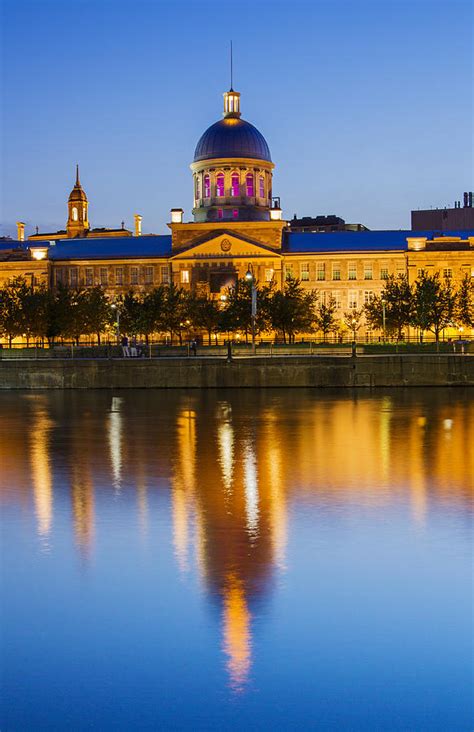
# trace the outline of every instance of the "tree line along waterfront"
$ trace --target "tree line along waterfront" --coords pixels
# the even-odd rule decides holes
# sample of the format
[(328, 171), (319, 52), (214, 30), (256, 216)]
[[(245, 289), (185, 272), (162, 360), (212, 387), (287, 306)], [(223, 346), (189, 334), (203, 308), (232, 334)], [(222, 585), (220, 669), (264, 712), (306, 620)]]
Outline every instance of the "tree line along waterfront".
[(420, 342), (427, 338), (439, 342), (446, 329), (455, 329), (458, 338), (468, 337), (474, 326), (474, 279), (467, 274), (456, 287), (449, 278), (423, 271), (414, 283), (410, 285), (405, 275), (389, 276), (380, 295), (373, 296), (362, 308), (355, 308), (342, 312), (333, 298), (324, 297), (317, 290), (307, 291), (296, 278), (288, 277), (282, 290), (277, 290), (272, 283), (261, 284), (241, 278), (217, 299), (208, 294), (202, 296), (171, 284), (158, 286), (151, 291), (141, 294), (132, 291), (112, 300), (101, 286), (79, 289), (58, 285), (53, 291), (42, 285), (33, 287), (22, 277), (15, 278), (0, 289), (0, 338), (11, 347), (17, 339), (29, 344), (51, 345), (68, 340), (80, 345), (81, 340), (115, 343), (123, 334), (144, 339), (146, 343), (158, 338), (179, 345), (193, 337), (211, 344), (223, 339), (249, 341), (252, 337), (271, 338), (291, 345), (300, 336), (312, 336), (324, 341), (356, 340), (362, 325), (378, 339), (402, 341), (406, 338), (408, 329), (414, 328)]

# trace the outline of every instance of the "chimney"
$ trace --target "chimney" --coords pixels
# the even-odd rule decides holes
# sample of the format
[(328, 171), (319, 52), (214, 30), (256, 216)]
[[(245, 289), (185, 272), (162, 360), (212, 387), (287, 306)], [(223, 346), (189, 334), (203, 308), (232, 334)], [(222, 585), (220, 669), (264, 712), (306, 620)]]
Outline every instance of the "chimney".
[(466, 192), (464, 192), (463, 196), (463, 200), (464, 208), (468, 207), (468, 193)]
[(142, 235), (142, 227), (141, 229), (142, 216), (138, 214), (134, 214), (134, 220), (135, 236), (138, 237)]
[(22, 222), (17, 222), (17, 238), (18, 240), (23, 242), (25, 239), (25, 224)]
[(473, 194), (471, 190), (468, 195), (468, 207), (471, 208), (472, 208), (472, 202)]
[(170, 214), (171, 212), (171, 222), (174, 223), (181, 223), (183, 222), (183, 218), (184, 212), (182, 208), (172, 208)]

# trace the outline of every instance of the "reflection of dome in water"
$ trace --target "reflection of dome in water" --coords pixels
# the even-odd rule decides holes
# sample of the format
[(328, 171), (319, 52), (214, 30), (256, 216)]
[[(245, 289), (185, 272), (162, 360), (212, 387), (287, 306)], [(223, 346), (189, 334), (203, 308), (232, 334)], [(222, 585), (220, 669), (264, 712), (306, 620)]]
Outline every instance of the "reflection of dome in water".
[(210, 126), (201, 137), (196, 146), (194, 157), (194, 162), (217, 158), (247, 158), (263, 160), (271, 162), (271, 157), (268, 145), (262, 134), (250, 123), (235, 116), (226, 116), (225, 118)]

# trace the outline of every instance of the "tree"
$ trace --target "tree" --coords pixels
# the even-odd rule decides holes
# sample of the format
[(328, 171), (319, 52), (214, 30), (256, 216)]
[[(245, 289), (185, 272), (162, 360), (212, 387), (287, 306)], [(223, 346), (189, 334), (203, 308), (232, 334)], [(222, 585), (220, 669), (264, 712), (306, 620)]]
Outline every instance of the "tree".
[(102, 287), (97, 286), (83, 291), (80, 295), (77, 295), (75, 304), (78, 308), (78, 312), (83, 318), (84, 323), (83, 334), (96, 334), (99, 346), (101, 342), (101, 334), (104, 330), (106, 325), (110, 323), (111, 310), (109, 301)]
[(217, 302), (211, 295), (207, 294), (203, 296), (191, 296), (189, 304), (189, 312), (191, 323), (195, 328), (202, 329), (206, 331), (208, 335), (209, 345), (211, 341), (212, 334), (217, 334), (220, 328), (222, 312)]
[(474, 279), (467, 273), (466, 273), (460, 284), (456, 294), (455, 313), (454, 312), (455, 318), (457, 324), (470, 328), (474, 328)]
[(357, 331), (361, 328), (362, 324), (362, 320), (364, 313), (364, 308), (360, 309), (352, 309), (344, 313), (343, 320), (344, 323), (347, 328), (352, 331), (352, 337), (355, 342)]
[(165, 310), (166, 294), (165, 286), (160, 285), (144, 295), (141, 305), (137, 324), (140, 333), (145, 336), (146, 343), (148, 344), (150, 334), (162, 330), (162, 323)]
[(21, 304), (29, 291), (29, 287), (23, 277), (17, 277), (5, 285), (0, 292), (0, 332), (8, 338), (9, 346), (11, 348), (13, 339), (24, 334), (25, 329), (24, 316)]
[(175, 333), (178, 336), (179, 344), (182, 345), (182, 332), (189, 326), (190, 320), (190, 313), (189, 309), (190, 297), (189, 293), (182, 288), (177, 287), (173, 282), (165, 288), (165, 297), (163, 306), (162, 327), (163, 331), (170, 332), (171, 342)]
[(455, 296), (450, 279), (446, 278), (442, 282), (437, 272), (431, 275), (423, 271), (414, 285), (413, 299), (412, 324), (420, 329), (420, 341), (423, 341), (423, 332), (428, 330), (434, 333), (437, 345), (441, 331), (452, 322), (454, 314)]
[(318, 302), (315, 311), (315, 328), (323, 333), (323, 340), (325, 343), (328, 333), (337, 329), (337, 321), (336, 317), (337, 305), (335, 298), (330, 297), (328, 302)]
[(380, 296), (375, 296), (364, 308), (367, 321), (370, 326), (377, 329), (382, 330), (384, 326), (384, 308), (385, 310), (385, 328), (388, 333), (395, 333), (398, 341), (402, 338), (403, 329), (410, 324), (411, 320), (413, 305), (413, 293), (406, 275), (402, 274), (396, 277), (392, 274), (387, 278), (384, 288)]
[(295, 337), (298, 332), (308, 333), (313, 330), (315, 318), (315, 306), (317, 299), (317, 294), (313, 291), (308, 292), (301, 285), (298, 279), (288, 277), (282, 291), (278, 291), (273, 294), (270, 305), (271, 323), (273, 329), (280, 332), (285, 342), (294, 343)]

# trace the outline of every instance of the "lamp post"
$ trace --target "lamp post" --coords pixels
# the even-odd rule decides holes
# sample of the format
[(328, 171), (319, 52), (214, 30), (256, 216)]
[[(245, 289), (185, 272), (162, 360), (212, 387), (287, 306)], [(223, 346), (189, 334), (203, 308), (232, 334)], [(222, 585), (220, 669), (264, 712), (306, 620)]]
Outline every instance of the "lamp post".
[(382, 305), (382, 309), (383, 329), (383, 343), (385, 343), (386, 339), (386, 301), (383, 297), (381, 301)]
[(253, 265), (249, 263), (247, 272), (245, 278), (251, 285), (251, 313), (252, 335), (252, 354), (255, 355), (256, 351), (255, 336), (255, 332), (257, 309), (257, 289), (255, 283), (255, 278), (253, 269)]
[(120, 309), (116, 303), (111, 304), (111, 308), (116, 314), (116, 319), (115, 323), (116, 329), (116, 333), (117, 345), (120, 345)]

